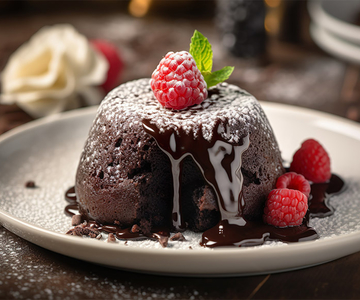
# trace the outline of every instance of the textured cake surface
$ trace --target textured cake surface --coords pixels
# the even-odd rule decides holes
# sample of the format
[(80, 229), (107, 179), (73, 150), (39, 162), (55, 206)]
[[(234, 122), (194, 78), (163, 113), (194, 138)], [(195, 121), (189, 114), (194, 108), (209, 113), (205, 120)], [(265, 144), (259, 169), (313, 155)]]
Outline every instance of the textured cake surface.
[[(271, 127), (258, 101), (251, 95), (236, 86), (223, 83), (209, 90), (209, 96), (202, 104), (180, 111), (171, 110), (161, 107), (155, 98), (149, 84), (149, 79), (141, 79), (123, 84), (108, 94), (101, 104), (85, 145), (78, 168), (76, 179), (76, 190), (80, 206), (80, 212), (86, 217), (104, 223), (118, 222), (125, 227), (136, 223), (143, 227), (166, 226), (171, 224), (172, 197), (173, 193), (171, 167), (169, 158), (158, 146), (154, 138), (145, 132), (142, 121), (146, 118), (162, 132), (171, 129), (176, 131), (180, 128), (195, 139), (199, 137), (211, 141), (217, 123), (223, 124), (222, 137), (230, 143), (235, 144), (240, 143), (245, 136), (249, 135), (251, 145), (242, 155), (243, 195), (245, 201), (244, 216), (251, 220), (261, 217), (264, 202), (268, 193), (274, 186), (277, 177), (284, 173), (279, 149)], [(181, 194), (184, 219), (190, 229), (197, 231), (202, 231), (216, 224), (220, 218), (216, 196), (212, 188), (205, 180), (199, 168), (190, 155), (182, 161), (182, 183)]]

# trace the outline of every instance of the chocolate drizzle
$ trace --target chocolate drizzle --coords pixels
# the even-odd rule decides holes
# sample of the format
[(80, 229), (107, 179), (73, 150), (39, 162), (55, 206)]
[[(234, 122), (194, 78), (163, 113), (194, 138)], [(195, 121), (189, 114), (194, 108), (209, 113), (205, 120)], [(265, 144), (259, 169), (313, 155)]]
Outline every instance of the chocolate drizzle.
[(79, 210), (79, 206), (77, 200), (75, 189), (75, 187), (70, 187), (65, 193), (65, 200), (70, 204), (66, 205), (65, 210), (66, 215), (71, 216), (75, 215), (78, 210)]
[(181, 187), (181, 162), (186, 156), (190, 155), (198, 165), (205, 179), (213, 188), (216, 194), (222, 219), (229, 219), (240, 224), (244, 223), (242, 215), (242, 211), (244, 203), (241, 191), (242, 186), (241, 161), (241, 155), (249, 147), (249, 135), (245, 136), (239, 144), (231, 144), (222, 136), (228, 133), (229, 128), (226, 124), (222, 124), (219, 120), (216, 124), (210, 142), (200, 135), (195, 139), (181, 128), (176, 129), (172, 128), (163, 132), (149, 120), (145, 119), (142, 121), (144, 130), (154, 138), (158, 145), (169, 158), (171, 162), (173, 179), (173, 225), (176, 230), (181, 230), (185, 228), (181, 211), (181, 197), (180, 193)]

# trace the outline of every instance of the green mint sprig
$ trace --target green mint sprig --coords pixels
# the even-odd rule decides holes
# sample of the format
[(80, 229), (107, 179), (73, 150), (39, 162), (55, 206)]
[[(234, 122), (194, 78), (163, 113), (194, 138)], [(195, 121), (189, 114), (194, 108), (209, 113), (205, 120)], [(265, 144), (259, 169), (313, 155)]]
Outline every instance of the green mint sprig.
[(207, 84), (207, 88), (209, 88), (228, 79), (232, 73), (235, 67), (227, 66), (212, 73), (213, 56), (213, 52), (210, 44), (207, 38), (202, 35), (199, 31), (195, 30), (191, 40), (189, 53), (192, 55), (195, 61)]

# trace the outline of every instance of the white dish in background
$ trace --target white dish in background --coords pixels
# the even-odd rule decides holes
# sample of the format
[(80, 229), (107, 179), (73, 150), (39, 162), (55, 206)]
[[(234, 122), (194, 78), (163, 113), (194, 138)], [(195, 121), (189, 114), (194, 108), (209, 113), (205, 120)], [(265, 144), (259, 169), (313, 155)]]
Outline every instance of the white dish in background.
[(311, 36), (317, 45), (325, 51), (334, 56), (352, 63), (360, 64), (360, 46), (347, 42), (338, 38), (327, 31), (323, 28), (314, 24), (310, 24), (310, 32)]
[[(342, 195), (332, 197), (331, 203), (336, 207), (336, 212), (333, 216), (322, 219), (312, 219), (310, 225), (316, 228), (320, 236), (320, 240), (287, 244), (273, 242), (263, 246), (240, 248), (206, 249), (198, 246), (200, 235), (185, 233), (190, 242), (172, 242), (170, 248), (162, 249), (157, 242), (129, 242), (127, 246), (122, 242), (112, 244), (92, 239), (68, 236), (63, 233), (70, 227), (70, 218), (65, 216), (63, 210), (65, 205), (64, 194), (67, 188), (74, 184), (74, 177), (81, 150), (96, 111), (95, 107), (74, 111), (54, 117), (33, 122), (0, 136), (0, 222), (6, 228), (25, 239), (47, 249), (79, 259), (116, 268), (168, 275), (195, 276), (233, 276), (285, 271), (323, 263), (355, 252), (360, 251), (360, 182), (360, 162), (358, 155), (360, 148), (360, 125), (346, 120), (318, 112), (277, 104), (263, 103), (264, 108), (272, 124), (285, 159), (289, 160), (302, 141), (310, 137), (318, 139), (328, 150), (332, 159), (332, 170), (347, 180), (348, 188)], [(35, 189), (27, 189), (23, 186), (27, 180), (34, 180), (39, 187)], [(189, 250), (189, 245), (193, 245), (193, 250)]]
[(359, 18), (360, 12), (360, 0), (309, 0), (308, 4), (308, 8), (312, 21), (320, 27), (339, 38), (360, 46), (360, 26), (353, 24)]

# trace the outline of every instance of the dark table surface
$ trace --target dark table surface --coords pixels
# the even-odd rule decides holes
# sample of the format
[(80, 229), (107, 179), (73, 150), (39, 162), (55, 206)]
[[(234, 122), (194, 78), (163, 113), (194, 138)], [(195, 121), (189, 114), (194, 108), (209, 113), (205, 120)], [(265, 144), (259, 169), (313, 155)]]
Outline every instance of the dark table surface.
[[(36, 7), (32, 13), (20, 13), (0, 18), (0, 69), (3, 68), (10, 54), (40, 28), (45, 25), (68, 22), (72, 24), (81, 32), (90, 38), (106, 38), (118, 46), (126, 63), (126, 68), (121, 82), (143, 77), (149, 77), (160, 59), (167, 51), (188, 48), (189, 38), (195, 28), (202, 32), (213, 44), (217, 65), (233, 65), (237, 68), (229, 81), (244, 88), (261, 100), (295, 105), (335, 114), (355, 120), (359, 120), (358, 107), (358, 68), (329, 56), (314, 45), (306, 34), (306, 28), (300, 44), (289, 44), (270, 37), (267, 46), (267, 57), (265, 61), (239, 59), (230, 55), (221, 47), (219, 33), (211, 18), (165, 18), (151, 16), (138, 19), (122, 13), (111, 13), (100, 11), (96, 13), (85, 11), (41, 13), (37, 12)], [(20, 238), (0, 225), (0, 299), (88, 299), (92, 298), (139, 299), (268, 299), (276, 298), (293, 299), (352, 299), (360, 298), (360, 252), (322, 265), (282, 273), (228, 278), (189, 278), (140, 274), (103, 267), (71, 258), (43, 249)], [(4, 131), (32, 119), (14, 107), (0, 106), (0, 130)], [(15, 116), (11, 112), (17, 111)]]

